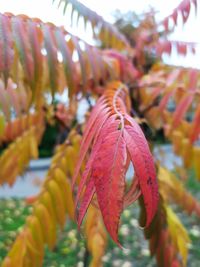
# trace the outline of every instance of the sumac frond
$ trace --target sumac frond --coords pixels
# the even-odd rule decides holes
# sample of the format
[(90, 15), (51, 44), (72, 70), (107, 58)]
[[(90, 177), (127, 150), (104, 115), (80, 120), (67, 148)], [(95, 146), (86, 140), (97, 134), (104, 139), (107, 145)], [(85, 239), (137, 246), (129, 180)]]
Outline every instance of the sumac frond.
[(37, 125), (33, 126), (33, 125), (28, 129), (22, 133), (22, 135), (17, 137), (15, 141), (9, 145), (7, 149), (6, 148), (0, 157), (0, 170), (1, 168), (0, 177), (0, 185), (7, 183), (11, 186), (13, 185), (18, 175), (23, 173), (24, 170), (27, 166), (29, 162), (32, 158), (37, 158), (38, 156), (38, 146), (42, 136), (44, 129), (44, 125), (40, 118), (40, 122)]
[(187, 21), (190, 13), (190, 11), (192, 4), (194, 5), (195, 9), (196, 12), (197, 10), (197, 0), (182, 0), (180, 4), (173, 10), (172, 14), (171, 14), (165, 18), (163, 20), (161, 23), (164, 27), (166, 32), (168, 32), (172, 29), (169, 28), (169, 21), (172, 20), (173, 22), (173, 26), (174, 28), (176, 24), (177, 26), (177, 20), (179, 15), (180, 17), (181, 15), (182, 19), (184, 25)]
[(192, 52), (194, 55), (196, 51), (196, 45), (198, 44), (191, 42), (183, 42), (171, 40), (166, 39), (166, 40), (161, 39), (160, 41), (156, 42), (156, 44), (151, 44), (149, 48), (153, 47), (154, 48), (157, 55), (160, 56), (165, 53), (166, 54), (171, 55), (173, 47), (174, 48), (175, 48), (177, 53), (180, 55), (185, 56), (190, 52)]
[(73, 173), (80, 143), (80, 136), (73, 131), (69, 135), (68, 141), (58, 147), (55, 154), (52, 159), (52, 162), (41, 189), (41, 191), (36, 197), (27, 198), (27, 202), (33, 204), (33, 209), (32, 214), (28, 216), (24, 227), (18, 236), (3, 263), (2, 266), (7, 266), (6, 263), (9, 262), (13, 267), (17, 263), (17, 267), (22, 267), (25, 265), (37, 267), (42, 266), (44, 255), (44, 248), (46, 244), (51, 251), (55, 247), (57, 235), (57, 226), (58, 224), (62, 230), (65, 225), (67, 217), (68, 216), (74, 221), (74, 204), (71, 187), (70, 178)]
[[(107, 47), (115, 48), (120, 50), (127, 49), (129, 48), (129, 44), (128, 41), (124, 35), (120, 33), (116, 27), (106, 21), (99, 15), (80, 2), (76, 0), (59, 0), (59, 6), (63, 3), (64, 3), (63, 8), (63, 13), (65, 13), (68, 5), (71, 4), (72, 8), (71, 15), (71, 23), (73, 23), (74, 19), (73, 15), (74, 11), (78, 12), (77, 22), (76, 20), (75, 24), (77, 24), (81, 16), (84, 20), (85, 24), (86, 24), (88, 20), (90, 22), (93, 29), (94, 35), (94, 37), (102, 41), (103, 45)], [(53, 0), (54, 3), (55, 0)]]
[(7, 143), (12, 141), (21, 135), (22, 135), (22, 133), (30, 128), (34, 125), (40, 124), (41, 122), (41, 115), (37, 113), (33, 113), (33, 114), (22, 115), (21, 117), (18, 117), (15, 119), (6, 123), (4, 129), (3, 133), (0, 136), (0, 143)]
[[(194, 153), (198, 148), (195, 143), (200, 138), (200, 133), (199, 122), (200, 124), (199, 107), (200, 102), (199, 95), (199, 78), (200, 72), (195, 69), (190, 69), (178, 68), (174, 69), (170, 67), (163, 71), (152, 70), (151, 75), (144, 77), (140, 84), (142, 88), (141, 93), (141, 101), (142, 99), (141, 111), (145, 110), (149, 111), (144, 114), (149, 121), (152, 121), (150, 126), (164, 128), (164, 135), (172, 142), (175, 153), (182, 157), (184, 167), (189, 168), (195, 165), (195, 168), (199, 174), (198, 168), (196, 162), (194, 165), (193, 156), (197, 160), (198, 156)], [(154, 102), (156, 103), (148, 110), (148, 104)], [(155, 120), (151, 120), (152, 113)], [(158, 99), (157, 103), (154, 99)]]
[[(43, 90), (51, 89), (52, 95), (57, 91), (63, 91), (66, 85), (68, 87), (70, 97), (81, 90), (92, 89), (100, 84), (106, 83), (110, 79), (122, 77), (119, 66), (120, 60), (101, 51), (67, 32), (61, 27), (57, 27), (51, 23), (43, 23), (42, 20), (30, 18), (24, 15), (15, 16), (9, 13), (1, 14), (0, 17), (3, 36), (0, 44), (2, 47), (2, 53), (0, 69), (2, 77), (7, 87), (8, 77), (12, 78), (13, 82), (18, 85), (23, 83), (27, 90), (30, 88), (33, 99), (38, 97)], [(76, 52), (79, 58), (74, 60), (73, 56)]]
[(190, 215), (190, 214), (195, 213), (199, 218), (200, 214), (200, 204), (197, 199), (194, 198), (184, 187), (183, 183), (177, 179), (175, 175), (166, 169), (160, 166), (159, 165), (158, 172), (159, 191), (165, 201), (173, 202), (177, 204)]
[(91, 151), (81, 178), (76, 199), (77, 204), (80, 202), (78, 221), (80, 225), (95, 192), (105, 225), (112, 238), (115, 242), (119, 243), (117, 236), (120, 216), (126, 203), (125, 180), (125, 175), (130, 162), (133, 164), (136, 175), (136, 182), (132, 184), (134, 189), (132, 193), (129, 197), (129, 203), (135, 201), (140, 194), (140, 192), (135, 197), (135, 193), (138, 189), (143, 196), (147, 215), (145, 226), (150, 224), (156, 212), (158, 199), (158, 193), (155, 169), (152, 156), (149, 149), (148, 144), (142, 131), (136, 122), (129, 114), (129, 101), (127, 88), (121, 82), (113, 82), (107, 86), (105, 93), (98, 101), (89, 118), (80, 148), (80, 155), (73, 179), (73, 183), (75, 183), (83, 161), (90, 148)]

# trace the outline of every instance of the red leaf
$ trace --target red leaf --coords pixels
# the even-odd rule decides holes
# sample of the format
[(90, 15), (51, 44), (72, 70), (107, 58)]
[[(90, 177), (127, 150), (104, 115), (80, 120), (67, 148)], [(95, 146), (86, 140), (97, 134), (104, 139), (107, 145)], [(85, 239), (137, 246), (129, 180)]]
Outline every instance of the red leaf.
[(25, 22), (19, 17), (12, 17), (12, 22), (13, 32), (15, 40), (16, 45), (18, 50), (20, 60), (25, 72), (26, 76), (27, 79), (30, 84), (33, 85), (34, 77), (34, 68), (33, 59), (31, 51), (30, 42), (28, 38), (27, 26)]
[(157, 184), (156, 173), (152, 156), (149, 149), (148, 144), (141, 129), (133, 119), (129, 117), (128, 120), (131, 125), (125, 125), (125, 129), (124, 134), (126, 145), (132, 161), (136, 174), (138, 178), (143, 197), (147, 215), (146, 226), (150, 224), (156, 212), (158, 203), (158, 188)]
[(174, 93), (174, 91), (169, 91), (171, 92), (167, 92), (163, 97), (161, 101), (160, 100), (159, 108), (161, 112), (165, 109), (166, 105), (167, 105), (170, 98)]
[(105, 125), (100, 137), (101, 139), (101, 145), (99, 150), (96, 154), (93, 164), (91, 172), (91, 177), (94, 181), (99, 205), (102, 213), (105, 225), (113, 240), (118, 244), (118, 238), (117, 236), (120, 217), (121, 213), (123, 209), (123, 201), (125, 186), (125, 179), (126, 149), (126, 145), (125, 141), (123, 137), (122, 130), (119, 129), (120, 125), (120, 121), (110, 117), (108, 121), (109, 126)]
[(79, 217), (78, 221), (80, 224), (86, 211), (88, 206), (88, 205), (91, 200), (91, 196), (93, 191), (92, 186), (93, 181), (94, 181), (98, 202), (102, 213), (104, 222), (107, 229), (114, 241), (119, 244), (117, 236), (120, 216), (123, 208), (123, 199), (125, 187), (125, 176), (126, 168), (125, 170), (126, 158), (126, 147), (125, 142), (123, 138), (122, 132), (119, 128), (120, 121), (116, 120), (116, 116), (112, 115), (107, 121), (103, 127), (102, 130), (97, 139), (94, 147), (91, 154), (84, 173), (82, 178), (86, 179), (88, 174), (90, 173), (89, 183), (91, 188), (87, 186), (83, 196), (84, 204), (81, 204), (81, 210), (79, 210)]
[(186, 55), (187, 51), (187, 45), (184, 43), (177, 43), (177, 49), (178, 53), (182, 55)]
[(181, 100), (178, 105), (173, 115), (173, 127), (177, 127), (179, 125), (185, 114), (189, 108), (193, 100), (194, 94), (190, 94), (192, 93), (185, 95)]
[(187, 20), (189, 16), (190, 10), (190, 0), (184, 0), (180, 5), (180, 10), (182, 14), (183, 22), (185, 23)]
[(85, 48), (88, 58), (88, 59), (90, 65), (92, 77), (94, 81), (95, 85), (98, 85), (100, 80), (100, 70), (95, 58), (96, 56), (93, 50), (94, 50), (93, 47), (87, 44), (85, 44)]
[(26, 197), (25, 199), (25, 203), (29, 205), (31, 205), (37, 201), (38, 200), (38, 196), (37, 195), (33, 195), (33, 196)]
[(32, 20), (29, 20), (27, 26), (28, 24), (29, 37), (30, 41), (31, 51), (34, 63), (35, 68), (34, 69), (34, 90), (40, 82), (42, 78), (43, 68), (43, 60), (41, 52), (41, 45), (39, 40), (38, 25), (37, 23)]
[[(170, 244), (166, 244), (164, 254), (164, 262), (166, 267), (172, 266), (171, 265), (171, 264), (173, 256), (173, 246)], [(165, 243), (167, 243), (166, 241)]]
[(180, 262), (176, 259), (174, 259), (171, 265), (171, 267), (181, 267), (181, 266)]
[(6, 85), (9, 75), (10, 69), (14, 59), (13, 43), (12, 39), (11, 26), (10, 20), (7, 16), (0, 14), (0, 71), (2, 71), (4, 76), (4, 81)]
[(56, 41), (57, 46), (60, 51), (62, 55), (63, 60), (63, 64), (65, 75), (66, 78), (69, 91), (70, 98), (75, 91), (77, 86), (76, 85), (75, 77), (76, 75), (76, 71), (74, 63), (72, 59), (72, 54), (69, 49), (68, 44), (65, 39), (65, 34), (59, 29), (57, 29), (54, 33)]
[(99, 99), (98, 103), (97, 103), (92, 111), (90, 118), (87, 123), (85, 128), (86, 128), (84, 135), (82, 139), (80, 150), (79, 155), (80, 153), (80, 156), (77, 164), (76, 167), (72, 181), (73, 187), (76, 180), (82, 164), (83, 162), (83, 160), (95, 135), (101, 128), (108, 116), (109, 115), (108, 110), (107, 108), (106, 110), (106, 106), (104, 97), (103, 97)]
[(164, 25), (166, 31), (168, 31), (168, 25), (170, 16), (173, 20), (175, 25), (177, 25), (177, 21), (178, 13), (181, 13), (183, 21), (185, 24), (188, 19), (190, 13), (190, 9), (191, 3), (192, 1), (195, 7), (195, 11), (197, 11), (197, 0), (182, 0), (182, 1), (174, 10), (172, 14), (163, 19), (161, 23)]
[(166, 43), (165, 41), (163, 45), (164, 47), (164, 52), (170, 55), (171, 54), (172, 46), (171, 42), (170, 41), (166, 41)]
[(163, 24), (166, 32), (168, 32), (169, 28), (169, 18), (168, 17), (164, 19)]
[(198, 76), (199, 72), (197, 70), (193, 69), (192, 68), (189, 72), (189, 88), (190, 90), (194, 90), (196, 89), (198, 80)]
[[(140, 74), (137, 69), (132, 65), (134, 64), (130, 64), (130, 60), (129, 62), (126, 57), (120, 53), (113, 50), (106, 50), (106, 55), (107, 55), (112, 58), (117, 59), (118, 63), (119, 61), (120, 73), (120, 79), (123, 80), (132, 79), (136, 79), (138, 78)], [(113, 74), (112, 76), (114, 76)]]
[(163, 41), (157, 44), (156, 48), (156, 52), (158, 55), (162, 55), (164, 53), (171, 54), (172, 47), (172, 43), (170, 41), (166, 40)]
[(176, 69), (172, 71), (167, 78), (166, 85), (167, 87), (172, 85), (178, 78), (181, 72), (180, 69)]
[[(91, 171), (92, 165), (97, 152), (98, 152), (101, 145), (101, 144), (100, 140), (99, 142), (94, 142), (94, 145), (92, 147), (92, 151), (90, 155), (90, 157), (88, 161), (84, 171), (82, 175), (82, 178), (79, 185), (77, 194), (76, 199), (76, 207), (78, 202), (85, 185), (86, 185), (88, 178), (88, 176)], [(81, 163), (83, 160), (83, 155), (86, 154), (87, 151), (89, 147), (88, 145), (87, 150), (85, 150), (86, 148), (85, 146), (84, 149), (83, 154), (80, 154), (80, 156), (79, 160), (77, 164), (77, 166), (80, 170)], [(99, 130), (100, 130), (102, 126), (100, 126)], [(96, 121), (98, 122), (99, 117)], [(97, 136), (99, 136), (98, 133)], [(81, 152), (83, 151), (81, 150), (80, 150)], [(77, 174), (78, 176), (78, 171)], [(76, 170), (77, 172), (77, 169)]]
[(196, 49), (194, 45), (192, 45), (191, 47), (191, 51), (194, 55), (196, 53)]
[[(129, 205), (137, 199), (142, 192), (145, 202), (147, 213), (147, 220), (146, 225), (149, 225), (155, 214), (158, 199), (157, 194), (157, 188), (155, 170), (152, 157), (150, 153), (149, 148), (141, 129), (127, 113), (127, 89), (119, 82), (113, 82), (106, 92), (99, 100), (91, 115), (86, 127), (86, 131), (83, 137), (81, 146), (79, 159), (73, 179), (73, 185), (76, 180), (83, 161), (86, 157), (86, 153), (91, 150), (87, 163), (80, 182), (76, 199), (76, 205), (80, 203), (78, 222), (80, 225), (95, 192), (96, 193), (98, 202), (103, 218), (105, 225), (113, 240), (119, 244), (117, 236), (120, 216), (125, 205)], [(125, 194), (125, 175), (131, 158), (137, 175), (128, 192)], [(127, 158), (127, 150), (131, 156)]]
[(175, 9), (172, 14), (171, 16), (173, 19), (175, 25), (177, 25), (177, 18), (178, 14), (176, 9)]
[(51, 25), (45, 24), (42, 26), (42, 30), (44, 35), (44, 43), (47, 54), (48, 63), (49, 73), (50, 84), (51, 88), (52, 94), (54, 97), (54, 93), (57, 88), (58, 84), (58, 66), (57, 49), (56, 42), (53, 33)]

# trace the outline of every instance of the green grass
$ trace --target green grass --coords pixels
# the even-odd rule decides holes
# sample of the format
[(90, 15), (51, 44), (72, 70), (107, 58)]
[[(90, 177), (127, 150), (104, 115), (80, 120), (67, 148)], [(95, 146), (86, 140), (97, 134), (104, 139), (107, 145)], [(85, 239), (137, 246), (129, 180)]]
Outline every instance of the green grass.
[(192, 168), (189, 172), (189, 179), (187, 180), (185, 185), (188, 190), (195, 196), (196, 196), (196, 198), (200, 200), (200, 181), (199, 181), (195, 178), (195, 174), (193, 169)]
[[(81, 235), (77, 232), (75, 224), (69, 221), (67, 222), (64, 231), (59, 234), (58, 238), (59, 242), (53, 251), (49, 251), (47, 247), (45, 249), (45, 257), (43, 266), (50, 267), (72, 267), (82, 260), (84, 256), (85, 248), (84, 239), (79, 236)], [(0, 265), (4, 257), (5, 257), (17, 235), (22, 228), (25, 222), (27, 215), (31, 213), (32, 207), (26, 205), (23, 199), (13, 199), (5, 200), (1, 199), (0, 202)]]

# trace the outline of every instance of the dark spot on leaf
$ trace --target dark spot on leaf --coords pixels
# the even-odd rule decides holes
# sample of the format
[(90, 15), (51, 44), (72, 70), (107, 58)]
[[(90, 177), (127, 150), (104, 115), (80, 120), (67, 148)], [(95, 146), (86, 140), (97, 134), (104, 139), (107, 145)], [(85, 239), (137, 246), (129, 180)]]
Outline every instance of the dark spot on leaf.
[(152, 178), (150, 176), (147, 181), (147, 185), (151, 186), (153, 183), (152, 182)]

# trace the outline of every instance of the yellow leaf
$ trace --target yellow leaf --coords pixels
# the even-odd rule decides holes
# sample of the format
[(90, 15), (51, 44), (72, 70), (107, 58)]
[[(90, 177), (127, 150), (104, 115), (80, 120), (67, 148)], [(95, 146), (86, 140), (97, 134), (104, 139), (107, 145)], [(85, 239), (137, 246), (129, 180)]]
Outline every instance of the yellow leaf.
[(193, 160), (193, 153), (192, 146), (189, 140), (190, 139), (184, 138), (182, 140), (182, 146), (181, 144), (182, 149), (181, 153), (183, 160), (184, 166), (185, 168), (189, 168), (190, 167)]
[(161, 195), (165, 200), (166, 201), (171, 201), (175, 202), (183, 208), (190, 214), (194, 211), (198, 214), (199, 214), (198, 205), (199, 205), (196, 201), (196, 200), (184, 187), (182, 182), (178, 179), (177, 179), (175, 175), (166, 169), (160, 166), (159, 165), (158, 172), (159, 191)]
[(98, 267), (102, 266), (102, 258), (105, 252), (105, 241), (101, 235), (99, 234), (101, 233), (96, 232), (92, 237), (91, 246), (92, 260), (90, 266), (91, 267), (93, 266)]
[(84, 230), (87, 240), (87, 246), (92, 256), (92, 260), (90, 264), (90, 267), (98, 267), (102, 266), (102, 258), (105, 252), (105, 250), (107, 243), (107, 235), (105, 231), (104, 225), (102, 221), (101, 215), (98, 209), (95, 207), (91, 205), (88, 210), (87, 215), (85, 222)]
[(60, 187), (62, 199), (65, 206), (65, 209), (70, 218), (73, 220), (75, 219), (75, 209), (73, 197), (72, 192), (71, 185), (69, 180), (61, 169), (57, 168), (56, 168), (54, 172), (55, 178), (59, 187)]
[(64, 157), (63, 156), (60, 160), (60, 167), (65, 174), (67, 171), (67, 159)]
[(39, 220), (42, 231), (44, 241), (48, 244), (49, 249), (51, 250), (54, 248), (56, 240), (56, 226), (54, 221), (51, 217), (47, 208), (41, 203), (36, 203), (34, 210), (34, 212), (38, 219)]
[[(10, 258), (13, 265), (17, 262), (18, 266), (19, 267), (23, 267), (24, 256), (25, 256), (26, 251), (26, 247), (24, 246), (25, 242), (24, 236), (22, 232), (17, 238), (11, 250), (9, 251), (8, 256)], [(20, 254), (19, 252), (20, 250)]]
[(3, 115), (0, 115), (0, 137), (1, 139), (4, 134), (5, 128), (5, 119)]
[(61, 194), (61, 190), (58, 185), (54, 180), (49, 180), (49, 181), (46, 186), (47, 186), (47, 190), (49, 190), (51, 196), (53, 201), (53, 208), (55, 212), (57, 220), (62, 228), (64, 228), (66, 221), (66, 215), (64, 203)]
[(184, 266), (186, 266), (188, 254), (188, 244), (191, 242), (187, 232), (183, 225), (182, 224), (179, 219), (170, 207), (166, 206), (167, 222), (168, 222), (169, 230), (172, 240), (175, 246), (179, 252), (182, 258)]
[(51, 223), (50, 226), (52, 231), (51, 232), (51, 236), (49, 237), (51, 241), (51, 244), (48, 245), (51, 247), (52, 250), (55, 246), (56, 242), (56, 218), (55, 209), (53, 207), (53, 201), (51, 197), (49, 192), (43, 192), (39, 200), (41, 204), (43, 204), (47, 210), (49, 214), (51, 219)]
[(195, 174), (197, 179), (200, 180), (200, 147), (195, 147), (193, 148), (194, 164)]
[(32, 267), (40, 266), (41, 264), (41, 256), (40, 252), (37, 247), (36, 242), (33, 237), (31, 229), (29, 227), (25, 227), (23, 233), (25, 237), (25, 241), (26, 251), (25, 262), (27, 265), (29, 260), (29, 266)]
[(67, 162), (67, 166), (68, 166), (67, 168), (69, 176), (72, 177), (74, 173), (75, 166), (77, 161), (77, 154), (73, 147), (72, 146), (68, 146), (66, 149), (65, 157)]
[(37, 217), (32, 215), (27, 218), (27, 225), (30, 229), (34, 240), (36, 244), (36, 247), (39, 252), (39, 254), (40, 252), (42, 256), (43, 254), (43, 250), (44, 242), (43, 235), (40, 223)]
[(35, 134), (30, 134), (29, 140), (30, 150), (30, 157), (34, 159), (37, 159), (38, 157), (38, 148), (36, 139), (34, 135)]
[(173, 130), (172, 136), (172, 140), (174, 152), (178, 155), (180, 155), (181, 151), (181, 146), (183, 135), (181, 131), (176, 131), (178, 130), (174, 131)]

